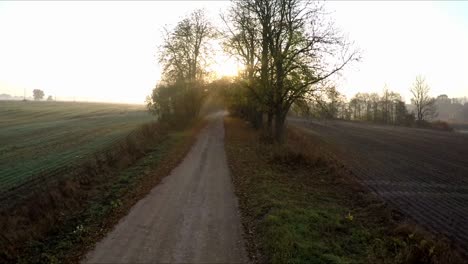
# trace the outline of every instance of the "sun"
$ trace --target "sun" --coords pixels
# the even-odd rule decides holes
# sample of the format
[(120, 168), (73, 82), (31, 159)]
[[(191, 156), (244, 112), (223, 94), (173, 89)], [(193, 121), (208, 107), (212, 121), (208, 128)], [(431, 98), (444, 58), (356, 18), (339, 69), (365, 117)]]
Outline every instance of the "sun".
[(242, 64), (233, 58), (223, 54), (218, 54), (214, 59), (211, 69), (216, 75), (218, 77), (228, 77), (237, 76), (242, 69), (244, 68)]

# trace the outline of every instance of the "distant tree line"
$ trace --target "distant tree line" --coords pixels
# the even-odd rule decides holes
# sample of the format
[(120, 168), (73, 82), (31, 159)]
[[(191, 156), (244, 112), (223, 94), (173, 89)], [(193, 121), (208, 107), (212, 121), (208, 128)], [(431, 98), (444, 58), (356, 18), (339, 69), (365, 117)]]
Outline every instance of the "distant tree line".
[(302, 103), (295, 106), (296, 113), (321, 118), (335, 119), (354, 120), (378, 123), (400, 125), (410, 125), (415, 119), (413, 114), (409, 113), (403, 100), (400, 94), (386, 89), (382, 94), (372, 93), (358, 93), (348, 101), (334, 87), (328, 88), (326, 92), (309, 103)]
[(9, 94), (3, 93), (1, 94), (0, 95), (0, 100), (19, 100), (23, 99), (23, 96), (13, 96)]
[(437, 109), (438, 113), (438, 119), (453, 122), (468, 122), (468, 102), (467, 98), (450, 98), (444, 94), (438, 96), (435, 100), (435, 105)]
[(430, 89), (423, 77), (418, 76), (410, 90), (413, 96), (411, 99), (411, 105), (406, 105), (401, 95), (385, 87), (382, 94), (374, 93), (358, 93), (348, 101), (345, 96), (338, 92), (334, 86), (328, 87), (320, 94), (310, 101), (298, 100), (292, 108), (294, 114), (322, 119), (336, 119), (362, 121), (375, 123), (408, 126), (430, 127), (439, 126), (435, 128), (449, 129), (448, 124), (444, 124), (440, 121), (449, 121), (453, 123), (468, 121), (468, 102), (465, 98), (451, 99), (446, 95), (441, 95), (436, 98), (429, 96)]

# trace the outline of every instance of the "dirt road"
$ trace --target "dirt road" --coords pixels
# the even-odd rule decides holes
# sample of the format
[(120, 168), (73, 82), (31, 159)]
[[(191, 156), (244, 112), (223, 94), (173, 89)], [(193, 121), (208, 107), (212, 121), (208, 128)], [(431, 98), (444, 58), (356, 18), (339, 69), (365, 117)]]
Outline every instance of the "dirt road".
[(228, 169), (224, 148), (224, 136), (223, 115), (220, 113), (211, 117), (211, 121), (204, 130), (200, 133), (199, 138), (181, 164), (143, 199), (134, 206), (126, 217), (121, 220), (114, 230), (98, 243), (93, 251), (89, 252), (83, 262), (89, 263), (238, 263), (247, 261), (242, 235), (242, 229), (237, 209), (237, 203)]
[(360, 181), (387, 201), (396, 206), (404, 213), (428, 228), (445, 234), (468, 252), (468, 135), (464, 134), (398, 127), (363, 124), (349, 122), (329, 121), (314, 121), (290, 118), (288, 123), (301, 127), (325, 141), (335, 155), (347, 165), (356, 175)]

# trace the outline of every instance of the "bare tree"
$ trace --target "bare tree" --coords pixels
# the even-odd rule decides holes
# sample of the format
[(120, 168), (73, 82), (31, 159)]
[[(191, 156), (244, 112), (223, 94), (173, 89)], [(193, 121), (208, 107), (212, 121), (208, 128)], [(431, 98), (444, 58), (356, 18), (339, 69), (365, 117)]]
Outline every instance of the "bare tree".
[(227, 30), (223, 33), (226, 38), (224, 42), (225, 50), (242, 62), (245, 67), (245, 77), (250, 81), (254, 80), (259, 62), (258, 58), (261, 50), (258, 46), (260, 37), (257, 28), (259, 26), (251, 11), (246, 6), (247, 2), (240, 1), (234, 3), (227, 16), (222, 16), (222, 18), (225, 23)]
[[(324, 11), (321, 3), (297, 0), (277, 0), (276, 4), (270, 41), (270, 50), (273, 60), (275, 80), (273, 93), (275, 116), (275, 137), (278, 142), (282, 140), (286, 115), (291, 105), (296, 99), (312, 96), (316, 93), (319, 83), (341, 70), (351, 61), (356, 59), (357, 53), (349, 50), (349, 46), (343, 37), (324, 16)], [(328, 60), (331, 56), (337, 63), (330, 64)]]
[(429, 96), (430, 89), (428, 85), (426, 84), (425, 80), (422, 76), (418, 76), (410, 91), (414, 97), (411, 100), (412, 104), (414, 104), (416, 108), (416, 118), (418, 122), (426, 120), (431, 119), (437, 116), (437, 113), (435, 103), (435, 99)]
[[(342, 110), (346, 100), (344, 95), (339, 93), (335, 86), (330, 86), (328, 87), (324, 87), (321, 92), (316, 95), (309, 103), (308, 107), (309, 113), (312, 109), (315, 113), (314, 116), (322, 118), (334, 119), (339, 118), (343, 116)], [(303, 99), (299, 99), (293, 104), (297, 104), (297, 102), (306, 101)]]
[(208, 41), (214, 37), (215, 33), (214, 29), (206, 17), (203, 10), (196, 10), (187, 17), (178, 23), (173, 30), (165, 28), (164, 42), (160, 49), (160, 62), (163, 66), (163, 78), (167, 81), (172, 82), (180, 80), (189, 81), (197, 81), (202, 79), (206, 73), (205, 68), (210, 52)]
[(226, 26), (224, 34), (225, 38), (224, 45), (226, 51), (242, 62), (245, 67), (244, 73), (240, 75), (243, 79), (242, 86), (250, 91), (250, 93), (247, 99), (249, 100), (246, 118), (250, 120), (255, 127), (261, 127), (263, 122), (262, 118), (265, 104), (267, 105), (268, 96), (266, 96), (266, 86), (262, 85), (261, 80), (258, 75), (260, 64), (260, 54), (262, 50), (260, 46), (261, 36), (258, 29), (260, 26), (259, 22), (249, 7), (251, 3), (246, 1), (236, 1), (226, 16), (222, 16)]
[(150, 111), (158, 116), (158, 118), (180, 123), (195, 118), (198, 114), (200, 110), (204, 96), (204, 79), (207, 73), (206, 66), (210, 53), (209, 40), (213, 38), (215, 34), (214, 29), (206, 17), (203, 10), (196, 10), (177, 24), (172, 30), (165, 28), (164, 42), (160, 49), (160, 54), (159, 61), (163, 66), (162, 82), (157, 85), (150, 96), (147, 97), (147, 106)]
[(319, 3), (313, 1), (293, 0), (250, 0), (240, 2), (235, 8), (248, 11), (249, 16), (255, 21), (258, 29), (260, 53), (258, 57), (260, 62), (260, 86), (263, 92), (262, 96), (268, 116), (274, 118), (274, 139), (279, 142), (283, 140), (284, 126), (286, 116), (292, 104), (298, 100), (312, 98), (318, 90), (319, 84), (341, 70), (351, 61), (357, 59), (357, 52), (350, 50), (350, 46), (332, 24), (327, 22), (323, 8)]

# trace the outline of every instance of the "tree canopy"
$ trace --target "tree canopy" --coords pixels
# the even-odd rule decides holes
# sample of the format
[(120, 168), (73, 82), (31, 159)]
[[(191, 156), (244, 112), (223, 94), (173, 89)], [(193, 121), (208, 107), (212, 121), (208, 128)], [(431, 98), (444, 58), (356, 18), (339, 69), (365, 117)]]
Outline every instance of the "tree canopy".
[(164, 28), (164, 41), (161, 47), (159, 47), (159, 62), (163, 65), (162, 80), (153, 90), (151, 95), (147, 97), (147, 105), (150, 111), (154, 113), (161, 119), (176, 121), (189, 121), (197, 116), (201, 106), (204, 93), (205, 78), (207, 73), (206, 68), (207, 62), (211, 54), (208, 43), (215, 35), (215, 31), (211, 24), (208, 20), (203, 10), (197, 10), (192, 13), (183, 19), (172, 29)]
[(34, 100), (42, 100), (44, 96), (45, 95), (43, 91), (39, 89), (35, 89), (34, 88), (33, 93)]
[[(343, 69), (349, 62), (358, 59), (358, 53), (350, 48), (350, 45), (323, 13), (323, 7), (320, 3), (312, 1), (290, 0), (277, 0), (273, 1), (259, 0), (248, 1), (236, 1), (225, 21), (227, 26), (226, 35), (226, 47), (246, 65), (246, 72), (243, 77), (245, 81), (244, 85), (249, 94), (252, 102), (248, 105), (251, 111), (264, 113), (268, 115), (267, 130), (273, 125), (272, 133), (276, 141), (282, 141), (286, 116), (293, 103), (299, 100), (307, 100), (314, 97), (322, 82)], [(254, 112), (249, 117), (257, 117)]]

